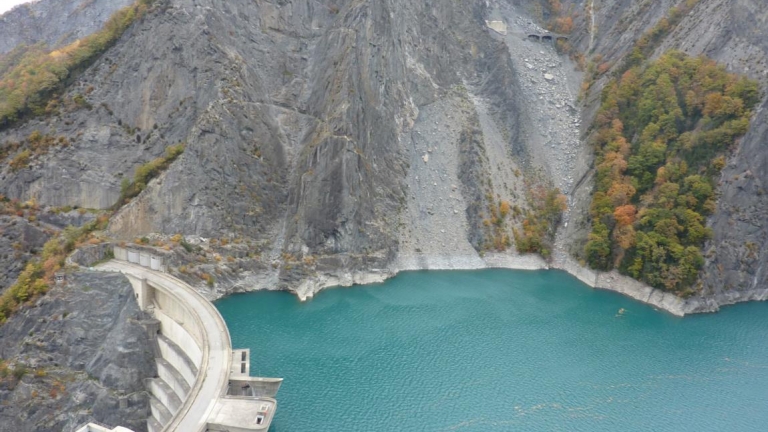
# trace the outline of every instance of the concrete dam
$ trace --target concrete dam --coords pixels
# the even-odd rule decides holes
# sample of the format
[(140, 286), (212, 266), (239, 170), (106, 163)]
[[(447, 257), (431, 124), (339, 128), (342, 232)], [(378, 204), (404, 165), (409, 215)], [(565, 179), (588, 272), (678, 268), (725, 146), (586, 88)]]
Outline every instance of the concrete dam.
[[(229, 331), (217, 309), (206, 299), (186, 283), (165, 273), (163, 258), (146, 252), (113, 246), (114, 259), (98, 266), (96, 270), (122, 273), (127, 277), (133, 288), (139, 307), (154, 318), (144, 325), (153, 341), (158, 376), (144, 381), (150, 396), (150, 415), (147, 420), (148, 432), (252, 432), (268, 430), (277, 407), (276, 395), (283, 378), (250, 377), (250, 350), (232, 350)], [(78, 432), (133, 432), (123, 427), (109, 428), (93, 423), (82, 427)]]

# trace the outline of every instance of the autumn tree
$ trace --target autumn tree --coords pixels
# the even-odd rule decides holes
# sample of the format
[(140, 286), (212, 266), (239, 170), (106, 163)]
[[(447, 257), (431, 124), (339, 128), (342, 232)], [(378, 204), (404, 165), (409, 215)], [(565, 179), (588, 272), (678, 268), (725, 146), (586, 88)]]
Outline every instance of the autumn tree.
[[(735, 141), (747, 131), (752, 110), (759, 99), (759, 89), (754, 81), (728, 73), (713, 61), (702, 57), (690, 57), (672, 50), (653, 62), (641, 61), (624, 71), (604, 88), (601, 106), (594, 121), (595, 171), (595, 187), (590, 208), (592, 227), (584, 251), (586, 259), (593, 268), (605, 270), (614, 268), (656, 287), (688, 295), (703, 263), (700, 251), (705, 241), (711, 237), (711, 230), (706, 227), (706, 218), (715, 208), (715, 179), (725, 164), (725, 156)], [(652, 34), (636, 47), (638, 53), (646, 53), (644, 44), (652, 46)], [(673, 17), (656, 28), (657, 34), (677, 19)]]

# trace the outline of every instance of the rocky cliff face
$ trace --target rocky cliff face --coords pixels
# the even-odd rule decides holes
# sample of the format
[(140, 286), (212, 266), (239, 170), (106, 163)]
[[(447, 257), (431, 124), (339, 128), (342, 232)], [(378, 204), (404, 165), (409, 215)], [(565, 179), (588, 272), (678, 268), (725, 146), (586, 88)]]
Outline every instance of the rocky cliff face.
[(51, 234), (25, 219), (9, 216), (0, 216), (0, 287), (6, 287), (12, 284), (24, 268), (26, 262), (39, 252)]
[[(118, 200), (122, 178), (131, 177), (136, 166), (158, 156), (171, 144), (186, 142), (186, 151), (171, 168), (114, 217), (110, 229), (117, 237), (129, 239), (151, 233), (245, 238), (265, 246), (261, 257), (275, 261), (286, 255), (318, 261), (341, 270), (384, 267), (397, 256), (400, 231), (396, 222), (405, 206), (405, 179), (412, 150), (408, 135), (419, 118), (419, 110), (445, 98), (453, 87), (467, 85), (487, 106), (488, 115), (498, 126), (502, 155), (508, 147), (522, 158), (528, 150), (520, 137), (516, 76), (505, 46), (490, 35), (483, 22), (487, 6), (482, 2), (435, 4), (403, 1), (363, 2), (260, 1), (245, 3), (175, 1), (159, 2), (155, 11), (131, 28), (122, 39), (75, 83), (65, 99), (84, 94), (91, 109), (72, 104), (56, 118), (34, 120), (2, 134), (1, 140), (18, 142), (34, 131), (66, 138), (72, 144), (32, 160), (28, 168), (14, 172), (4, 167), (1, 192), (12, 198), (35, 197), (41, 205), (107, 208)], [(495, 199), (492, 187), (470, 199), (479, 209)], [(462, 174), (462, 184), (480, 183), (482, 177)], [(480, 224), (478, 210), (469, 210), (471, 226)], [(290, 280), (291, 272), (281, 271), (280, 280)], [(472, 105), (469, 92), (460, 97)], [(458, 186), (459, 178), (443, 180)], [(473, 108), (466, 113), (477, 121)]]
[[(768, 85), (768, 43), (764, 35), (768, 13), (759, 0), (700, 0), (691, 11), (661, 42), (655, 52), (656, 57), (668, 49), (677, 49), (692, 55), (705, 55), (725, 65), (729, 71), (746, 75), (761, 82), (764, 96), (757, 109), (749, 131), (738, 144), (721, 176), (717, 211), (708, 221), (715, 235), (705, 248), (706, 263), (701, 278), (702, 294), (688, 301), (689, 311), (712, 311), (723, 305), (741, 301), (768, 298), (768, 274), (763, 264), (768, 260), (768, 228), (764, 220), (768, 205), (764, 187), (768, 174), (768, 154), (763, 146), (768, 138), (768, 95), (765, 91)], [(596, 34), (591, 35), (586, 24), (574, 40), (581, 49), (593, 54), (602, 54), (608, 62), (619, 62), (642, 33), (658, 22), (675, 2), (658, 2), (662, 4), (625, 0), (619, 1), (596, 2), (594, 12)], [(571, 244), (580, 248), (578, 229), (585, 227), (583, 219), (571, 227)], [(585, 106), (584, 115), (588, 122), (599, 101), (592, 99)], [(587, 197), (591, 182), (587, 181), (573, 195)], [(591, 94), (593, 98), (597, 97), (602, 81)], [(581, 215), (587, 211), (583, 206)]]
[(20, 44), (30, 45), (43, 42), (51, 48), (65, 45), (90, 34), (99, 29), (102, 25), (115, 11), (132, 3), (132, 0), (45, 0), (26, 3), (18, 6), (0, 16), (0, 54), (7, 53)]
[[(152, 345), (147, 333), (140, 323), (145, 317), (136, 304), (130, 284), (122, 275), (90, 272), (78, 272), (69, 275), (65, 285), (55, 287), (32, 307), (16, 314), (0, 328), (0, 355), (8, 369), (0, 381), (0, 432), (43, 431), (73, 431), (84, 424), (93, 421), (113, 426), (122, 425), (137, 431), (145, 430), (149, 407), (143, 381), (156, 375)], [(13, 371), (25, 368), (27, 372), (19, 378)]]
[[(0, 133), (0, 141), (21, 142), (34, 131), (66, 139), (70, 144), (31, 158), (29, 166), (16, 171), (2, 165), (0, 194), (24, 200), (34, 197), (40, 205), (106, 209), (117, 203), (123, 179), (130, 179), (138, 166), (162, 154), (167, 147), (183, 141), (187, 148), (174, 164), (112, 218), (110, 233), (121, 240), (144, 236), (163, 239), (179, 233), (203, 249), (192, 260), (206, 263), (197, 274), (218, 272), (221, 281), (207, 280), (221, 293), (237, 285), (295, 288), (309, 280), (330, 276), (354, 282), (357, 273), (415, 268), (479, 267), (489, 262), (486, 254), (523, 222), (515, 216), (489, 224), (502, 200), (524, 212), (528, 205), (526, 191), (535, 180), (548, 183), (568, 193), (570, 211), (565, 216), (552, 260), (562, 262), (583, 246), (591, 181), (591, 156), (586, 133), (597, 103), (600, 82), (582, 104), (577, 99), (582, 74), (549, 44), (527, 40), (526, 34), (540, 32), (541, 2), (467, 0), (462, 2), (294, 0), (236, 3), (212, 0), (162, 0), (71, 86), (64, 102), (81, 97), (88, 103), (65, 103), (57, 116), (32, 120)], [(766, 205), (760, 182), (765, 109), (760, 112), (723, 175), (719, 212), (710, 220), (716, 234), (710, 248), (699, 309), (710, 309), (729, 298), (748, 298), (765, 287), (763, 213)], [(734, 69), (765, 80), (761, 24), (766, 19), (755, 1), (700, 0), (691, 13), (661, 42), (658, 52), (671, 48), (706, 54)], [(641, 34), (654, 25), (674, 2), (608, 1), (564, 2), (579, 12), (571, 42), (588, 55), (601, 54), (606, 61), (617, 63)], [(484, 20), (503, 20), (505, 31), (488, 29)], [(504, 252), (502, 260), (518, 259), (513, 252)]]

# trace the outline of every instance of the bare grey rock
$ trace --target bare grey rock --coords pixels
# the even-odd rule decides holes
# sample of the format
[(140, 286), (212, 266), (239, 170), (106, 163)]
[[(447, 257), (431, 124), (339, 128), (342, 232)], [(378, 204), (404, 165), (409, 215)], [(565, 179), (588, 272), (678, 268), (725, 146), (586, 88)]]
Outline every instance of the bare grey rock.
[(51, 234), (47, 231), (35, 225), (24, 218), (6, 215), (1, 215), (0, 220), (0, 290), (12, 285), (25, 266), (27, 261), (39, 253)]
[(148, 398), (142, 379), (154, 377), (156, 373), (151, 341), (140, 321), (147, 318), (138, 308), (129, 282), (121, 275), (92, 272), (77, 272), (68, 275), (68, 284), (55, 287), (32, 307), (24, 309), (13, 316), (0, 329), (0, 357), (15, 367), (22, 364), (30, 370), (19, 380), (9, 376), (0, 382), (0, 432), (73, 431), (83, 424), (92, 421), (114, 426), (121, 425), (140, 431), (145, 430), (149, 410)]
[(114, 12), (121, 8), (132, 4), (133, 0), (47, 0), (43, 1), (33, 1), (17, 6), (0, 16), (0, 54), (7, 53), (20, 44), (30, 45), (38, 43), (43, 43), (52, 48), (65, 45), (90, 34), (99, 29)]

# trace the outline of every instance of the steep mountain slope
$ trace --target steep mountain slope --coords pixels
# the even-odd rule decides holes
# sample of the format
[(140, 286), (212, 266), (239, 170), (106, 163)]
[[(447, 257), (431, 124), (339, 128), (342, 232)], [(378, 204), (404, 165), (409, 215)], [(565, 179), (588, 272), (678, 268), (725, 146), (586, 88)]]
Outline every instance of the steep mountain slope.
[(145, 430), (149, 409), (149, 397), (142, 380), (156, 375), (152, 342), (141, 321), (149, 318), (139, 308), (128, 280), (120, 275), (92, 272), (82, 272), (68, 276), (67, 284), (54, 287), (36, 306), (16, 315), (0, 328), (0, 422), (0, 432), (38, 431), (67, 432), (76, 430), (85, 423), (96, 421), (104, 424), (127, 426), (138, 432)]
[[(768, 138), (767, 95), (763, 89), (763, 98), (758, 105), (748, 133), (742, 138), (722, 172), (719, 183), (717, 211), (708, 221), (715, 235), (704, 248), (706, 261), (702, 275), (701, 293), (688, 301), (688, 311), (712, 311), (725, 304), (752, 299), (765, 300), (768, 296), (768, 277), (763, 264), (767, 261), (768, 231), (763, 217), (768, 209), (764, 186), (767, 176), (768, 154), (762, 146)], [(704, 55), (725, 65), (729, 71), (743, 74), (759, 81), (764, 90), (768, 84), (768, 48), (764, 28), (768, 15), (759, 1), (702, 0), (688, 3), (694, 5), (690, 12), (662, 38), (654, 52), (654, 57), (670, 49), (677, 49), (692, 55)], [(593, 37), (584, 30), (574, 40), (582, 50), (592, 49), (589, 54), (601, 54), (604, 62), (615, 65), (630, 51), (633, 42), (665, 16), (667, 8), (627, 0), (598, 3), (595, 7), (595, 23), (598, 33)], [(579, 254), (585, 235), (579, 231), (586, 226), (583, 218), (568, 229), (568, 243), (572, 252)], [(589, 122), (598, 103), (597, 93), (608, 78), (604, 77), (594, 87), (584, 113)], [(591, 182), (586, 180), (575, 194), (583, 205), (587, 205)], [(586, 217), (586, 206), (575, 212)]]
[[(4, 133), (3, 140), (20, 142), (34, 131), (65, 137), (71, 144), (34, 159), (24, 169), (5, 168), (2, 192), (13, 199), (35, 197), (39, 205), (108, 208), (119, 199), (121, 179), (131, 177), (133, 170), (174, 143), (186, 142), (186, 151), (161, 178), (113, 218), (110, 231), (125, 239), (152, 233), (245, 238), (262, 248), (265, 256), (276, 258), (286, 254), (311, 262), (330, 256), (327, 267), (341, 269), (383, 268), (396, 256), (399, 230), (394, 223), (405, 203), (404, 179), (408, 166), (404, 136), (417, 120), (419, 107), (431, 104), (465, 82), (483, 98), (509, 147), (523, 159), (528, 149), (519, 137), (516, 75), (509, 62), (509, 54), (482, 24), (485, 11), (482, 1), (438, 6), (411, 2), (258, 2), (250, 3), (163, 1), (74, 84), (65, 100), (85, 95), (86, 104), (72, 104), (56, 118), (34, 120)], [(470, 224), (478, 228), (492, 188), (475, 188)], [(488, 173), (469, 164), (476, 174), (461, 175), (465, 184), (477, 184)], [(481, 234), (474, 234), (476, 244), (485, 243)], [(478, 123), (473, 108), (466, 113)], [(467, 145), (482, 147), (482, 140)]]
[[(404, 1), (261, 1), (239, 3), (211, 0), (158, 0), (149, 14), (130, 27), (122, 38), (68, 88), (57, 115), (34, 119), (0, 133), (0, 143), (21, 143), (1, 169), (0, 194), (47, 208), (67, 206), (106, 210), (119, 203), (135, 171), (173, 145), (185, 143), (184, 153), (111, 219), (109, 233), (120, 241), (140, 238), (177, 251), (181, 276), (215, 288), (214, 297), (231, 290), (278, 286), (308, 296), (325, 285), (379, 279), (405, 268), (461, 268), (497, 265), (539, 268), (548, 265), (542, 259), (515, 254), (514, 235), (536, 221), (534, 192), (556, 185), (567, 195), (568, 206), (553, 252), (547, 244), (538, 249), (557, 266), (580, 271), (568, 254), (580, 255), (588, 229), (587, 212), (592, 186), (588, 132), (607, 74), (587, 94), (580, 113), (577, 98), (582, 75), (567, 56), (558, 54), (552, 45), (528, 39), (527, 34), (544, 32), (537, 22), (551, 18), (552, 2), (472, 1), (439, 3)], [(708, 253), (702, 296), (689, 301), (688, 310), (709, 310), (732, 300), (762, 297), (765, 288), (763, 223), (756, 219), (766, 205), (760, 187), (764, 110), (760, 112), (724, 173), (718, 213), (710, 220), (716, 232)], [(657, 46), (656, 55), (671, 47), (711, 56), (737, 71), (761, 78), (765, 48), (760, 36), (763, 17), (755, 1), (701, 0)], [(590, 58), (599, 53), (608, 67), (618, 64), (641, 34), (654, 26), (675, 2), (603, 1), (562, 2), (576, 20), (570, 43)], [(55, 143), (50, 151), (17, 161), (35, 130)], [(485, 26), (492, 19), (504, 21), (503, 35)], [(183, 249), (174, 234), (185, 236)]]
[(7, 53), (20, 44), (30, 45), (38, 43), (43, 43), (53, 48), (65, 45), (90, 34), (99, 29), (115, 11), (132, 3), (132, 0), (46, 0), (27, 3), (17, 6), (0, 17), (0, 54)]

